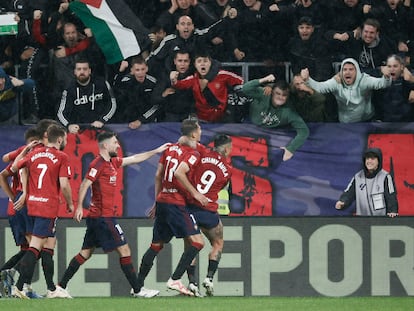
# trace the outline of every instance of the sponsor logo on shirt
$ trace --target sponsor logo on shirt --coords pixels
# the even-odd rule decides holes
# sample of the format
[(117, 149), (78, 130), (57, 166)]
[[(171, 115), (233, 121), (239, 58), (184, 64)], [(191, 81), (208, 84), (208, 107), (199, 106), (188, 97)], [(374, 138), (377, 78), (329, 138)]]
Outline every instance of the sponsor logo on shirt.
[(197, 159), (193, 154), (189, 159), (188, 162), (192, 165), (194, 165)]
[(28, 199), (30, 201), (44, 202), (48, 202), (49, 198), (37, 197), (33, 195), (30, 195)]

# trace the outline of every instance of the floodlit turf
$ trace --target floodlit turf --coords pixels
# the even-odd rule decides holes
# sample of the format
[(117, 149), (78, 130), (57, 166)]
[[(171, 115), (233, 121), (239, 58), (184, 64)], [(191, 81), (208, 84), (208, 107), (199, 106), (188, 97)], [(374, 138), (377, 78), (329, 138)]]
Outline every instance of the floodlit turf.
[(115, 297), (113, 298), (87, 298), (65, 299), (43, 299), (31, 300), (9, 299), (0, 299), (0, 310), (7, 310), (16, 311), (20, 310), (41, 311), (48, 310), (71, 311), (85, 311), (92, 310), (97, 311), (118, 310), (127, 311), (131, 310), (162, 311), (186, 310), (191, 311), (247, 311), (245, 310), (264, 311), (271, 310), (296, 311), (300, 310), (313, 311), (334, 310), (365, 311), (372, 310), (379, 311), (384, 310), (388, 311), (413, 310), (414, 304), (414, 297), (365, 297), (345, 298), (275, 297), (220, 297), (200, 298), (178, 297), (159, 297), (151, 299), (140, 299), (125, 297)]

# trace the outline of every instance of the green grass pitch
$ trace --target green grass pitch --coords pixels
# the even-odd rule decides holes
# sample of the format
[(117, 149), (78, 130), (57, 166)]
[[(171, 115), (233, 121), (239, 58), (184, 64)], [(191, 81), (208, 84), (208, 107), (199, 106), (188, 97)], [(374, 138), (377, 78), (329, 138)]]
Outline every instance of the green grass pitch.
[(16, 311), (20, 310), (41, 311), (47, 310), (72, 311), (80, 310), (85, 311), (93, 310), (94, 311), (102, 310), (107, 311), (118, 310), (127, 311), (131, 310), (162, 311), (186, 310), (191, 311), (248, 311), (246, 310), (263, 311), (271, 310), (296, 311), (301, 310), (312, 311), (337, 310), (363, 311), (372, 310), (379, 311), (384, 310), (388, 311), (413, 310), (414, 302), (414, 297), (349, 297), (345, 298), (301, 297), (216, 297), (194, 298), (177, 296), (175, 297), (158, 297), (150, 299), (122, 297), (100, 298), (52, 299), (21, 300), (19, 299), (0, 299), (0, 310), (7, 310)]

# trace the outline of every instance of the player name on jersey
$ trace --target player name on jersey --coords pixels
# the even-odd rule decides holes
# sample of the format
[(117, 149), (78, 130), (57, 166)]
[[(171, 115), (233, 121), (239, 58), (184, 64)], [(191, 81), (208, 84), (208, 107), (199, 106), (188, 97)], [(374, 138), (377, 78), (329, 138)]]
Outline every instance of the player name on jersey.
[(225, 164), (219, 160), (215, 158), (209, 157), (205, 157), (201, 159), (201, 163), (205, 164), (206, 163), (210, 163), (218, 167), (222, 172), (225, 177), (229, 176), (228, 175), (228, 173), (227, 168)]

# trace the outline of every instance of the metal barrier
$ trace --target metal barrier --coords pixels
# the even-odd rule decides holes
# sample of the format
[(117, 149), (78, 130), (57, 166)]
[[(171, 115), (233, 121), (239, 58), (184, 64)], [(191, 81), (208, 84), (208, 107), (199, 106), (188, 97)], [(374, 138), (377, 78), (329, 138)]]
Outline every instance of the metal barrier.
[[(223, 67), (241, 67), (242, 72), (241, 75), (243, 77), (244, 81), (249, 81), (249, 69), (252, 67), (272, 67), (262, 62), (225, 62), (221, 63)], [(282, 62), (283, 65), (285, 69), (285, 78), (286, 82), (290, 83), (291, 80), (293, 75), (291, 69), (291, 63), (289, 62)], [(273, 67), (275, 67), (280, 66), (278, 65), (274, 65)]]
[[(241, 75), (244, 81), (249, 81), (250, 77), (250, 69), (253, 67), (284, 67), (285, 81), (289, 83), (292, 81), (293, 75), (291, 68), (291, 63), (286, 61), (287, 62), (281, 62), (271, 66), (263, 62), (224, 62), (220, 64), (224, 67), (237, 67), (241, 68)], [(22, 98), (23, 97), (19, 96), (18, 101), (18, 122), (21, 124), (25, 124), (22, 119), (23, 115)], [(15, 65), (15, 76), (18, 77), (19, 69), (19, 65)], [(333, 67), (337, 70), (337, 64), (333, 63)]]

